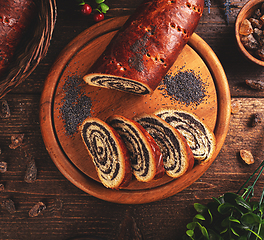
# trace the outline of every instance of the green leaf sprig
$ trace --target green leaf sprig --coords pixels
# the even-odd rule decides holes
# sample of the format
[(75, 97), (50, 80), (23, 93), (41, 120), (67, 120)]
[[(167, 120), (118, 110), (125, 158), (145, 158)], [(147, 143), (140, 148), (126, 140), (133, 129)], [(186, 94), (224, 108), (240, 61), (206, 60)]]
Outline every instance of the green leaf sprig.
[[(195, 202), (194, 207), (197, 212), (191, 223), (187, 224), (187, 229), (186, 234), (182, 239), (201, 240), (264, 240), (264, 215), (263, 217), (264, 207), (263, 201), (264, 195), (264, 187), (261, 196), (258, 202), (251, 201), (254, 194), (254, 188), (264, 169), (264, 160), (260, 165), (236, 193), (228, 192), (217, 198), (211, 198), (214, 200), (205, 205)], [(253, 176), (255, 179), (251, 185), (248, 185)], [(244, 190), (242, 194), (238, 194), (243, 190)]]
[[(109, 7), (106, 3), (105, 5), (105, 0), (95, 0), (95, 2), (97, 5), (97, 6), (96, 10), (100, 13), (104, 13), (105, 14), (109, 9)], [(82, 0), (77, 0), (78, 4), (81, 6), (88, 3), (88, 1)]]
[(106, 1), (104, 0), (96, 0), (96, 2), (98, 5), (96, 9), (97, 11), (101, 13), (101, 12), (105, 14), (109, 9), (109, 6), (104, 3)]

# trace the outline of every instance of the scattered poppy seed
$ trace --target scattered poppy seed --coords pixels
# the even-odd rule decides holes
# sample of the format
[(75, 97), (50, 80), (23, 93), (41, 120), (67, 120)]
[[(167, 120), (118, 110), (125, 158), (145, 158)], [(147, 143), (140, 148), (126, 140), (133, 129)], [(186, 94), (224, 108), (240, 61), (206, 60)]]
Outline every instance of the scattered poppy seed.
[(165, 97), (169, 97), (172, 99), (170, 100), (175, 100), (187, 106), (191, 105), (198, 106), (205, 99), (207, 91), (206, 90), (206, 85), (198, 74), (195, 74), (193, 70), (186, 70), (184, 71), (180, 71), (175, 75), (168, 74), (165, 76), (158, 89), (162, 91), (162, 93)]
[(91, 98), (87, 96), (82, 92), (82, 87), (79, 85), (82, 83), (82, 79), (80, 77), (76, 76), (69, 76), (66, 80), (63, 86), (63, 90), (65, 93), (65, 95), (62, 101), (62, 105), (60, 109), (61, 116), (64, 121), (64, 126), (67, 134), (71, 136), (72, 136), (76, 133), (78, 129), (78, 125), (82, 123), (88, 116), (91, 116), (91, 111), (92, 103)]

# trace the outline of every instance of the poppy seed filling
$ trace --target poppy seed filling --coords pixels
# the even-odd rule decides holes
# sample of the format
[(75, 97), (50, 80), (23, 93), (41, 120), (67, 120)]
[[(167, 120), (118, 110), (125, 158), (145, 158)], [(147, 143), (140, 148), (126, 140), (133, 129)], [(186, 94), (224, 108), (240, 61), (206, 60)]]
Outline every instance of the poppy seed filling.
[(132, 93), (138, 94), (142, 94), (142, 95), (150, 93), (149, 89), (143, 84), (140, 83), (126, 78), (111, 76), (103, 75), (105, 76), (95, 76), (91, 79), (91, 83), (92, 83), (98, 86), (105, 87), (112, 89), (123, 91), (126, 91)]
[(177, 173), (181, 171), (181, 167), (182, 165), (181, 161), (182, 157), (179, 143), (177, 139), (171, 131), (171, 130), (161, 124), (160, 122), (153, 118), (149, 118), (145, 117), (147, 118), (142, 118), (137, 121), (149, 132), (149, 133), (155, 140), (159, 146), (161, 150), (163, 158), (164, 166), (165, 170), (167, 171), (171, 171), (175, 173)]
[(210, 152), (212, 147), (211, 144), (212, 144), (209, 138), (205, 128), (201, 123), (191, 116), (185, 113), (181, 112), (173, 112), (173, 116), (170, 112), (165, 112), (156, 115), (163, 119), (179, 131), (186, 139), (190, 147), (193, 152), (194, 156), (198, 156), (204, 158), (205, 160), (208, 156)]
[(100, 174), (104, 179), (113, 181), (117, 176), (120, 168), (120, 164), (118, 162), (118, 152), (113, 139), (105, 127), (97, 123), (86, 123), (81, 133), (85, 136), (90, 136), (85, 138), (85, 142), (89, 150), (93, 156), (93, 161), (96, 167), (100, 170)]
[(136, 129), (131, 125), (125, 122), (118, 119), (116, 119), (111, 121), (111, 123), (110, 123), (119, 134), (124, 141), (127, 147), (130, 154), (132, 166), (133, 171), (140, 176), (144, 177), (145, 176), (149, 173), (149, 157), (150, 157), (145, 145), (138, 133)]

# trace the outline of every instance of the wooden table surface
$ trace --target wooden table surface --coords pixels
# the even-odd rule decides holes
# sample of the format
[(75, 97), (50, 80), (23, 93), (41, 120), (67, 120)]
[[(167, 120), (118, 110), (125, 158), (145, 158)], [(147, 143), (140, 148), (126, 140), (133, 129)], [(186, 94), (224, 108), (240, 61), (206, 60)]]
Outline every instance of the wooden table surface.
[[(0, 201), (7, 199), (13, 199), (17, 211), (13, 214), (0, 207), (0, 239), (19, 239), (28, 240), (32, 239), (59, 240), (72, 239), (76, 237), (91, 236), (103, 239), (180, 239), (186, 229), (186, 224), (191, 221), (195, 213), (193, 206), (194, 202), (207, 203), (213, 197), (217, 197), (228, 191), (236, 192), (249, 175), (253, 172), (263, 159), (263, 131), (264, 121), (255, 128), (249, 125), (252, 114), (264, 112), (264, 92), (251, 89), (244, 83), (246, 79), (264, 79), (263, 67), (251, 63), (242, 56), (236, 47), (234, 31), (234, 23), (239, 10), (246, 0), (233, 1), (228, 24), (226, 20), (222, 1), (212, 1), (210, 12), (205, 8), (203, 16), (195, 32), (206, 41), (217, 55), (226, 73), (231, 93), (232, 101), (236, 101), (241, 105), (240, 111), (231, 115), (229, 131), (224, 144), (217, 158), (201, 178), (180, 193), (160, 201), (139, 205), (125, 205), (112, 203), (100, 200), (84, 192), (76, 187), (61, 174), (51, 159), (46, 149), (41, 136), (39, 120), (39, 107), (40, 99), (45, 80), (52, 65), (65, 46), (83, 31), (94, 24), (91, 16), (87, 17), (81, 15), (75, 1), (69, 1), (57, 0), (58, 15), (54, 33), (47, 55), (27, 80), (7, 94), (3, 99), (8, 101), (11, 113), (10, 117), (0, 119), (0, 146), (1, 150), (0, 161), (7, 161), (7, 171), (0, 174), (0, 183), (4, 185), (4, 191), (0, 192)], [(38, 170), (37, 180), (30, 184), (24, 181), (26, 166), (26, 159), (24, 153), (20, 148), (14, 149), (9, 148), (11, 136), (20, 133), (25, 134), (24, 142), (29, 152), (35, 160)], [(107, 0), (110, 10), (105, 17), (109, 18), (131, 14), (142, 0)], [(39, 216), (32, 218), (27, 214), (33, 205), (41, 200), (48, 207)], [(239, 152), (242, 148), (251, 151), (255, 159), (255, 163), (247, 166), (239, 157)], [(263, 178), (257, 185), (255, 195), (259, 196), (262, 188)]]

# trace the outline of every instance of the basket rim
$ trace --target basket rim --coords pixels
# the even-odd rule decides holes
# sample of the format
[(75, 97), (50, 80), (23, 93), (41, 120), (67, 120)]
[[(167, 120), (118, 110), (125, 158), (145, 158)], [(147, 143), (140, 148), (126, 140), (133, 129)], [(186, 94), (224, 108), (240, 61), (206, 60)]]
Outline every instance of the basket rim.
[(33, 72), (40, 62), (46, 55), (51, 41), (57, 18), (57, 7), (56, 0), (41, 0), (36, 3), (36, 5), (39, 5), (39, 10), (37, 18), (37, 23), (35, 26), (32, 38), (28, 41), (25, 47), (20, 55), (14, 56), (14, 60), (13, 60), (11, 69), (8, 69), (6, 75), (4, 75), (2, 80), (0, 80), (0, 98), (4, 97), (6, 94), (16, 87), (21, 83)]

